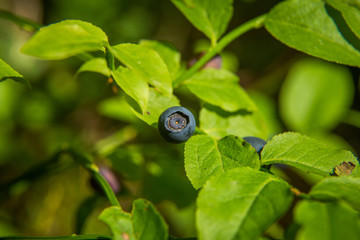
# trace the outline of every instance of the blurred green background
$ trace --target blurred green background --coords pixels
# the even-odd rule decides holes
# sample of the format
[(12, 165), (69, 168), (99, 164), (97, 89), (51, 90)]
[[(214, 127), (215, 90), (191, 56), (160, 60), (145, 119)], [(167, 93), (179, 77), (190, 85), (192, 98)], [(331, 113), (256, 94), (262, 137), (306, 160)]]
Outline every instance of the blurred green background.
[[(65, 144), (77, 147), (96, 156), (96, 161), (99, 165), (113, 169), (121, 186), (119, 198), (125, 209), (129, 210), (133, 198), (144, 197), (154, 202), (169, 224), (171, 234), (180, 237), (194, 236), (194, 202), (196, 192), (186, 178), (183, 167), (183, 145), (172, 145), (164, 142), (155, 129), (136, 119), (112, 84), (103, 76), (93, 73), (82, 73), (76, 76), (76, 72), (83, 62), (76, 58), (59, 61), (40, 61), (22, 54), (19, 50), (32, 34), (18, 28), (14, 23), (0, 18), (0, 57), (31, 82), (32, 89), (11, 80), (0, 82), (0, 188), (0, 236), (13, 235), (46, 236), (69, 235), (75, 232), (90, 234), (109, 234), (108, 228), (96, 218), (109, 203), (91, 187), (89, 174), (70, 159), (62, 158), (55, 168), (45, 168), (34, 176), (11, 185), (7, 184), (33, 166), (45, 162)], [(248, 33), (228, 46), (222, 54), (223, 67), (239, 74), (241, 85), (246, 89), (257, 104), (268, 125), (270, 137), (284, 131), (297, 131), (314, 137), (335, 147), (351, 150), (358, 156), (360, 152), (360, 122), (359, 69), (346, 67), (312, 58), (289, 48), (277, 41), (263, 29)], [(208, 43), (202, 34), (195, 29), (168, 0), (13, 0), (1, 0), (0, 9), (22, 16), (44, 25), (67, 19), (78, 19), (91, 22), (106, 32), (112, 45), (125, 42), (137, 43), (141, 39), (165, 40), (171, 42), (181, 53), (183, 62), (189, 61), (206, 47)], [(279, 1), (271, 0), (234, 0), (234, 14), (229, 29), (266, 12)], [(198, 112), (200, 105), (185, 89), (175, 93), (184, 105), (189, 106), (194, 113)], [(312, 178), (298, 173), (303, 180), (292, 180), (299, 188), (312, 182)]]

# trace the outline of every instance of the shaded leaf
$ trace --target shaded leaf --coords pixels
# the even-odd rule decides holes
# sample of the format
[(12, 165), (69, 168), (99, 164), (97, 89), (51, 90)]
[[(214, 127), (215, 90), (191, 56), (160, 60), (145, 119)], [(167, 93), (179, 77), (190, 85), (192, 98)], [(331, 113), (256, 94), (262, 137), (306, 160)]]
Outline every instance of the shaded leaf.
[(89, 51), (104, 50), (104, 47), (107, 43), (107, 36), (101, 29), (87, 22), (76, 20), (66, 20), (43, 27), (37, 32), (32, 37), (22, 48), (21, 51), (26, 54), (43, 59), (53, 60), (62, 59), (85, 52)]
[(242, 89), (238, 83), (238, 77), (234, 74), (226, 70), (218, 69), (208, 68), (194, 74), (191, 78), (187, 79), (184, 83), (191, 92), (203, 101), (211, 104), (220, 107), (226, 111), (233, 112), (238, 110), (243, 109), (250, 111), (257, 109), (254, 104), (247, 94), (244, 89)]
[(0, 60), (0, 82), (4, 81), (8, 79), (12, 79), (13, 80), (24, 84), (30, 88), (31, 88), (31, 86), (28, 80), (26, 79), (20, 74), (11, 67), (5, 62), (1, 59)]
[(172, 0), (173, 3), (198, 30), (202, 32), (210, 39), (214, 44), (225, 31), (233, 13), (232, 0), (215, 1), (207, 0), (192, 0), (188, 1), (178, 0)]
[(288, 132), (276, 136), (265, 145), (261, 154), (261, 161), (262, 165), (266, 165), (276, 163), (286, 164), (300, 169), (304, 171), (312, 172), (324, 176), (328, 176), (333, 173), (335, 167), (344, 161), (353, 163), (357, 165), (359, 164), (356, 158), (351, 152), (332, 148), (325, 145), (312, 138), (300, 134), (298, 133)]
[(188, 178), (196, 189), (201, 188), (206, 181), (210, 177), (218, 175), (233, 168), (246, 166), (259, 169), (259, 158), (254, 148), (242, 139), (234, 136), (228, 136), (219, 140), (219, 141), (207, 135), (198, 135), (190, 138), (185, 144), (185, 168)]
[(337, 26), (333, 20), (328, 14), (325, 8), (325, 3), (321, 0), (290, 0), (281, 2), (272, 9), (267, 17), (265, 24), (266, 29), (276, 38), (285, 44), (291, 47), (316, 57), (322, 58), (326, 60), (353, 66), (360, 66), (360, 52), (349, 43), (339, 31)]
[(95, 72), (103, 75), (107, 77), (110, 77), (110, 71), (107, 66), (106, 60), (103, 58), (94, 58), (84, 63), (78, 70), (76, 74), (78, 75), (79, 74), (83, 72)]
[(266, 229), (278, 219), (287, 211), (291, 204), (293, 197), (288, 184), (282, 180), (271, 175), (254, 169), (245, 167), (246, 168), (236, 168), (210, 179), (204, 186), (200, 192), (197, 201), (198, 208), (196, 213), (198, 234), (199, 239), (204, 239), (208, 240), (217, 239), (258, 239)]
[(133, 44), (117, 44), (119, 45), (112, 46), (111, 49), (115, 57), (134, 72), (139, 75), (150, 84), (156, 88), (161, 92), (168, 97), (171, 97), (172, 91), (172, 83), (167, 66), (166, 65), (160, 55), (154, 50), (144, 46)]
[(296, 235), (296, 240), (324, 240), (347, 239), (357, 239), (360, 234), (360, 223), (358, 213), (347, 205), (337, 202), (322, 203), (313, 201), (302, 201), (295, 207), (295, 222), (301, 225)]

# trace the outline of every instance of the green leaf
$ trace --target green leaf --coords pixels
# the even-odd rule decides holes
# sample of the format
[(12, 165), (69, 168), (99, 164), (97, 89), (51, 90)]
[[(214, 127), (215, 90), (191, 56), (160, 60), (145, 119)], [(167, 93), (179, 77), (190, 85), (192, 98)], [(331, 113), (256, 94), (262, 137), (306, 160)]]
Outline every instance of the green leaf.
[(185, 16), (197, 29), (205, 34), (211, 41), (214, 44), (225, 31), (232, 16), (233, 10), (232, 3), (234, 2), (231, 0), (216, 1), (208, 0), (191, 0), (187, 1), (179, 0), (172, 0), (173, 3)]
[(4, 81), (8, 79), (12, 79), (13, 80), (24, 84), (30, 88), (31, 88), (31, 86), (28, 80), (26, 79), (20, 74), (11, 67), (5, 62), (1, 59), (0, 60), (0, 82)]
[(167, 97), (161, 94), (153, 88), (149, 88), (149, 97), (147, 109), (145, 113), (141, 113), (143, 112), (137, 107), (137, 103), (134, 103), (131, 98), (127, 98), (127, 100), (133, 112), (137, 117), (145, 122), (150, 125), (155, 125), (157, 126), (158, 119), (162, 112), (166, 110), (168, 108), (174, 106), (179, 106), (180, 104), (178, 99), (173, 95), (171, 97)]
[(360, 235), (360, 223), (358, 213), (347, 205), (337, 202), (323, 203), (312, 201), (302, 201), (295, 207), (295, 221), (301, 226), (297, 233), (296, 238), (298, 240), (325, 240), (348, 239), (357, 239)]
[(154, 50), (144, 46), (133, 44), (119, 44), (111, 48), (115, 57), (133, 71), (141, 76), (145, 80), (150, 84), (156, 88), (166, 96), (171, 98), (172, 92), (172, 83), (167, 66), (166, 65), (160, 55)]
[(125, 68), (120, 66), (116, 70), (112, 72), (112, 75), (117, 84), (124, 90), (124, 92), (134, 99), (139, 105), (143, 113), (146, 111), (148, 102), (149, 94), (149, 88), (148, 84), (144, 78), (140, 75), (128, 68)]
[(95, 72), (103, 75), (107, 77), (110, 77), (110, 73), (111, 74), (109, 69), (107, 66), (106, 60), (103, 58), (94, 58), (84, 63), (78, 70), (76, 74), (77, 75), (83, 72)]
[(293, 130), (306, 133), (311, 133), (330, 130), (336, 127), (347, 114), (353, 101), (354, 92), (354, 88), (352, 76), (349, 70), (342, 66), (319, 60), (313, 59), (304, 59), (299, 61), (292, 66), (280, 92), (280, 109), (282, 117), (288, 127)]
[(175, 47), (166, 42), (162, 42), (153, 40), (141, 40), (139, 44), (143, 46), (145, 46), (154, 50), (158, 53), (166, 65), (171, 76), (172, 80), (175, 80), (175, 77), (180, 67), (181, 56), (179, 52), (175, 49)]
[(205, 104), (203, 108), (201, 109), (199, 118), (200, 122), (200, 128), (209, 135), (218, 138), (224, 137), (228, 135), (234, 135), (242, 137), (249, 136), (254, 136), (262, 138), (267, 140), (267, 128), (264, 121), (261, 117), (257, 111), (253, 112), (250, 112), (242, 110), (233, 113), (227, 112), (218, 107), (213, 106), (211, 105)]
[(267, 165), (277, 163), (286, 164), (300, 169), (304, 171), (312, 172), (324, 176), (328, 176), (333, 173), (335, 167), (343, 162), (351, 162), (354, 164), (358, 165), (358, 162), (356, 158), (351, 152), (332, 148), (325, 145), (312, 138), (299, 134), (300, 133), (287, 132), (273, 137), (264, 147), (261, 154), (261, 165)]
[(236, 168), (210, 179), (204, 186), (200, 192), (197, 201), (198, 208), (196, 213), (198, 234), (199, 239), (213, 240), (222, 239), (258, 239), (267, 228), (269, 227), (287, 211), (291, 204), (293, 197), (288, 184), (282, 180), (271, 175), (254, 169), (245, 167), (246, 168)]
[(235, 136), (228, 136), (217, 141), (216, 139), (206, 135), (198, 135), (190, 138), (185, 144), (185, 169), (188, 177), (195, 189), (201, 188), (208, 178), (218, 175), (233, 168), (246, 166), (259, 169), (259, 158), (254, 148), (244, 140)]
[(136, 116), (133, 113), (130, 107), (123, 97), (119, 97), (117, 96), (115, 97), (106, 99), (100, 102), (97, 107), (98, 112), (105, 116), (109, 118), (111, 118), (125, 122), (134, 122), (138, 120)]
[(99, 218), (107, 224), (110, 228), (114, 236), (114, 240), (145, 240), (156, 239), (163, 240), (167, 239), (168, 235), (168, 228), (164, 220), (151, 203), (143, 199), (138, 199), (133, 202), (133, 208), (131, 214), (124, 212), (119, 208), (115, 207), (111, 207), (104, 210), (101, 214)]
[(360, 211), (360, 178), (356, 178), (349, 176), (343, 176), (339, 177), (333, 177), (325, 178), (313, 187), (309, 193), (312, 198), (322, 200), (329, 200), (340, 199), (349, 203), (352, 207), (358, 211)]
[(357, 36), (359, 39), (360, 37), (360, 24), (359, 26), (360, 18), (360, 4), (358, 1), (344, 0), (326, 0), (326, 2), (339, 11), (340, 11), (343, 17), (348, 25), (351, 29)]
[(265, 22), (266, 29), (276, 38), (285, 44), (291, 47), (316, 57), (322, 58), (326, 60), (353, 66), (360, 66), (360, 52), (349, 43), (339, 31), (337, 26), (333, 20), (328, 14), (325, 8), (325, 3), (321, 0), (291, 0), (280, 3), (271, 10)]
[(104, 50), (104, 46), (106, 45), (108, 40), (106, 34), (99, 28), (87, 22), (76, 20), (66, 20), (43, 27), (37, 32), (32, 37), (22, 48), (21, 51), (26, 54), (43, 59), (54, 60), (62, 59), (85, 52), (89, 51)]
[(238, 77), (234, 74), (226, 70), (218, 69), (213, 69), (209, 68), (198, 72), (189, 79), (183, 82), (191, 92), (203, 101), (213, 105), (218, 106), (225, 110), (225, 111), (234, 112), (238, 110), (243, 109), (250, 111), (254, 110), (257, 108), (245, 91), (245, 90), (241, 88), (238, 82)]

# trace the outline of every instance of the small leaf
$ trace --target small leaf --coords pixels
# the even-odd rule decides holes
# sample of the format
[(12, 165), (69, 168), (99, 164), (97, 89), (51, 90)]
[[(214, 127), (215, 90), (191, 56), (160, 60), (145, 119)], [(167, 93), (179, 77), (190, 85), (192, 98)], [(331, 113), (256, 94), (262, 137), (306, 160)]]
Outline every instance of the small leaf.
[(0, 82), (4, 81), (8, 79), (12, 79), (13, 80), (24, 84), (30, 88), (31, 88), (31, 86), (28, 80), (26, 79), (20, 74), (11, 67), (5, 62), (1, 59), (0, 60)]
[(360, 18), (360, 4), (358, 1), (340, 0), (326, 0), (326, 3), (330, 4), (331, 6), (335, 8), (342, 13), (342, 15), (346, 22), (352, 30), (357, 36), (359, 39), (360, 37), (360, 24), (359, 26)]
[(175, 77), (178, 72), (180, 65), (181, 58), (180, 53), (176, 50), (174, 46), (170, 45), (169, 43), (151, 40), (141, 40), (139, 44), (143, 46), (145, 46), (154, 50), (158, 53), (166, 65), (172, 79), (175, 80)]
[(78, 70), (76, 74), (78, 75), (79, 74), (83, 72), (95, 72), (103, 75), (107, 77), (110, 77), (110, 70), (107, 66), (106, 60), (103, 58), (94, 58), (84, 63)]
[(148, 102), (149, 94), (149, 88), (148, 83), (144, 80), (142, 76), (131, 70), (120, 66), (113, 73), (112, 71), (112, 75), (117, 84), (124, 90), (124, 92), (134, 99), (139, 105), (143, 113), (146, 111)]
[(360, 211), (360, 178), (356, 178), (348, 176), (344, 176), (340, 177), (333, 177), (325, 178), (314, 186), (309, 193), (311, 197), (315, 199), (326, 200), (340, 199), (349, 203), (352, 207), (358, 211)]
[(287, 211), (291, 204), (293, 197), (288, 184), (282, 180), (271, 175), (251, 168), (243, 167), (245, 168), (236, 168), (210, 179), (200, 191), (197, 201), (198, 208), (196, 213), (198, 236), (200, 240), (204, 239), (208, 240), (229, 239), (258, 239), (266, 229), (278, 219)]
[(185, 168), (187, 175), (194, 187), (197, 189), (202, 187), (206, 180), (213, 176), (218, 175), (233, 168), (248, 166), (259, 170), (259, 158), (255, 150), (246, 142), (242, 139), (234, 136), (228, 136), (218, 141), (210, 136), (204, 135), (197, 135), (188, 140), (185, 145)]
[(133, 44), (119, 44), (111, 48), (115, 57), (133, 71), (141, 76), (145, 80), (150, 84), (156, 88), (166, 96), (171, 98), (172, 92), (172, 82), (166, 65), (160, 55), (154, 50), (144, 46)]
[(311, 239), (322, 240), (351, 239), (357, 239), (360, 235), (360, 223), (358, 213), (347, 205), (337, 202), (322, 203), (313, 201), (302, 201), (295, 207), (295, 222), (301, 226), (296, 235), (296, 240), (307, 240)]
[(267, 128), (264, 121), (257, 111), (251, 112), (240, 110), (236, 112), (231, 113), (223, 110), (221, 108), (206, 104), (205, 104), (203, 108), (201, 109), (199, 118), (200, 120), (200, 128), (209, 135), (218, 138), (224, 137), (228, 135), (234, 135), (242, 137), (249, 136), (254, 136), (262, 138), (267, 140)]
[(186, 17), (197, 29), (205, 34), (211, 41), (214, 44), (225, 31), (232, 16), (233, 10), (232, 3), (234, 2), (231, 0), (216, 1), (208, 0), (192, 0), (188, 1), (176, 0), (172, 0), (173, 3)]
[(353, 66), (360, 66), (360, 52), (349, 43), (339, 31), (337, 26), (333, 20), (328, 14), (325, 8), (325, 3), (321, 0), (290, 0), (281, 2), (272, 9), (267, 17), (265, 24), (266, 29), (276, 38), (285, 44), (291, 47), (316, 57), (322, 58), (326, 60), (348, 65)]
[(167, 239), (168, 232), (168, 228), (164, 220), (151, 203), (143, 199), (138, 199), (133, 202), (133, 209), (131, 214), (124, 212), (120, 208), (116, 207), (111, 207), (104, 210), (99, 217), (99, 219), (106, 223), (110, 228), (116, 240), (136, 240)]
[(220, 107), (226, 111), (233, 112), (242, 109), (250, 111), (257, 109), (255, 105), (244, 90), (240, 86), (238, 83), (238, 77), (234, 74), (226, 70), (208, 68), (194, 74), (191, 78), (186, 80), (184, 83), (191, 92), (203, 101), (211, 104)]
[(312, 172), (324, 176), (328, 176), (333, 173), (335, 167), (344, 161), (353, 163), (358, 165), (358, 162), (356, 158), (351, 152), (332, 148), (325, 145), (312, 138), (299, 134), (300, 133), (287, 132), (273, 137), (264, 147), (261, 156), (262, 165), (266, 165), (276, 163), (286, 164), (300, 169), (304, 171)]
[(63, 59), (75, 55), (85, 52), (90, 51), (103, 50), (105, 45), (107, 44), (107, 36), (101, 29), (87, 22), (76, 20), (66, 20), (43, 27), (37, 32), (32, 37), (21, 49), (23, 53), (36, 57), (44, 59), (53, 60)]
[(162, 112), (166, 110), (167, 108), (180, 105), (179, 101), (173, 94), (170, 98), (165, 96), (161, 94), (153, 88), (149, 87), (149, 96), (147, 109), (145, 113), (141, 113), (143, 112), (137, 107), (137, 103), (134, 103), (131, 98), (127, 98), (127, 100), (133, 112), (137, 117), (145, 122), (150, 125), (155, 125), (157, 126), (158, 119)]
[(303, 59), (293, 65), (284, 83), (280, 93), (280, 109), (282, 117), (289, 128), (296, 131), (307, 133), (313, 133), (317, 131), (328, 131), (336, 127), (347, 114), (353, 101), (354, 91), (353, 80), (350, 71), (345, 67), (327, 62), (314, 59)]

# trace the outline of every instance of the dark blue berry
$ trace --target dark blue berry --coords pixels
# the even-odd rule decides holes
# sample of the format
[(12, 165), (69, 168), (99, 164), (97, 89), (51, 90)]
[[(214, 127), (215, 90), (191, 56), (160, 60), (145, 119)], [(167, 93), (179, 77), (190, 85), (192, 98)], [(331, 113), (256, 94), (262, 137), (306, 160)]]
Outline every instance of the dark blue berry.
[(267, 142), (264, 140), (260, 138), (256, 137), (244, 137), (243, 139), (247, 142), (253, 147), (254, 147), (258, 154), (260, 155), (261, 152), (263, 148)]
[(176, 107), (171, 107), (164, 111), (160, 116), (158, 122), (158, 129), (162, 137), (167, 141), (173, 143), (179, 143), (187, 141), (191, 137), (195, 130), (196, 124), (195, 119), (192, 113), (188, 109), (178, 106), (174, 106)]

